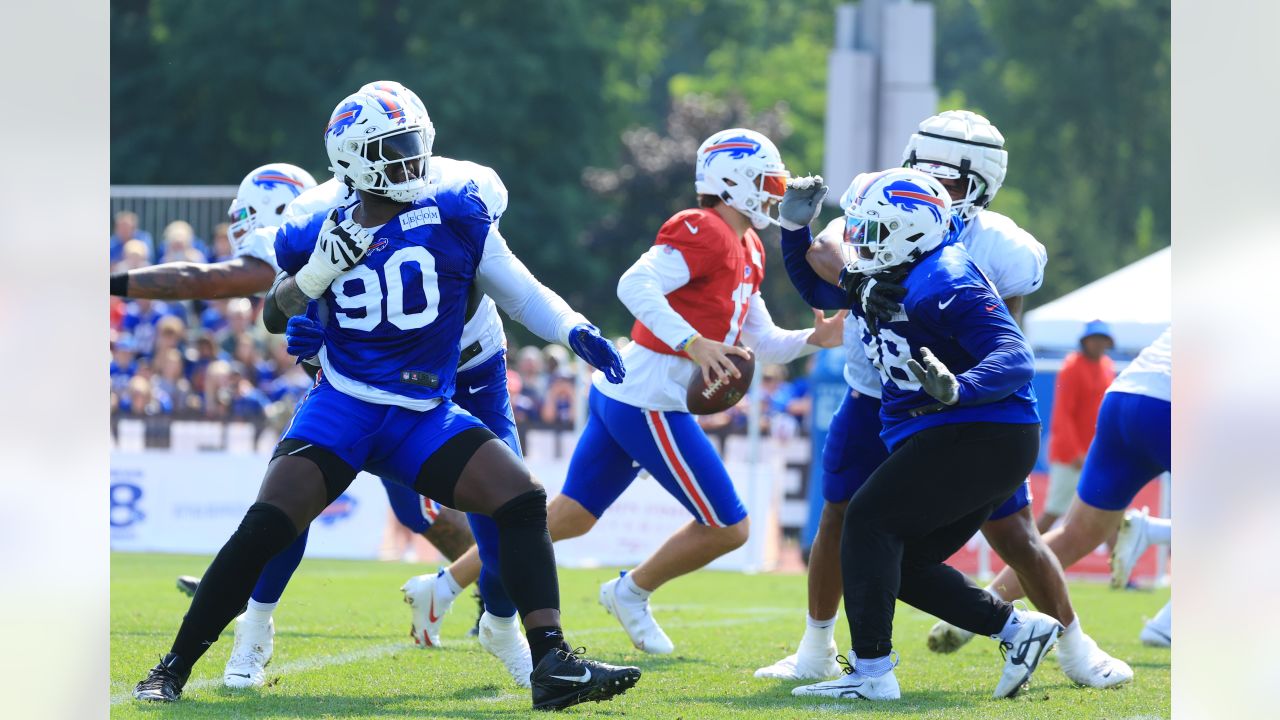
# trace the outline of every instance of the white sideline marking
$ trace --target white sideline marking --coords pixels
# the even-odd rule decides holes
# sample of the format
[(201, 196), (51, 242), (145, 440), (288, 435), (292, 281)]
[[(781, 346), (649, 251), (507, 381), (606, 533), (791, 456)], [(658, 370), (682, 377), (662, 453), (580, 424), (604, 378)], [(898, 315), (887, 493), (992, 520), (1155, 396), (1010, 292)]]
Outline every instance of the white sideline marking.
[[(379, 658), (402, 649), (411, 649), (416, 646), (408, 642), (398, 642), (335, 654), (301, 659), (269, 667), (268, 675), (284, 675)], [(777, 614), (795, 612), (795, 608), (762, 608), (720, 608), (724, 610), (741, 612), (746, 611), (770, 617), (736, 618), (682, 623), (677, 621), (665, 623), (665, 627), (680, 628), (700, 628), (730, 626), (773, 620)], [(571, 631), (571, 639), (622, 632), (621, 628), (613, 626)], [(219, 687), (223, 683), (220, 677), (196, 679), (185, 686), (184, 692)], [(132, 688), (112, 695), (109, 703), (113, 706), (132, 699)], [(704, 606), (689, 605), (673, 606), (669, 608), (691, 608)], [(506, 699), (501, 695), (491, 699)]]

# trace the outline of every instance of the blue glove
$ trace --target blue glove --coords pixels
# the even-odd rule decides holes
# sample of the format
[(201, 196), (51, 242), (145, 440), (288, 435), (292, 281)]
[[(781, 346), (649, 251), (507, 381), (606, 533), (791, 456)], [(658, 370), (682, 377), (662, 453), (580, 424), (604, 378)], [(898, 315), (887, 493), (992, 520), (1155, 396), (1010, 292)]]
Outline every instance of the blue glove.
[(617, 384), (621, 383), (625, 377), (625, 368), (621, 357), (612, 342), (602, 337), (597, 327), (589, 324), (579, 324), (569, 332), (569, 345), (575, 354), (584, 360), (590, 365), (603, 371), (606, 378), (610, 383)]
[(324, 330), (318, 316), (318, 307), (315, 301), (308, 302), (305, 316), (293, 316), (288, 320), (285, 332), (287, 352), (291, 355), (298, 357), (300, 361), (313, 357), (319, 353), (324, 341)]

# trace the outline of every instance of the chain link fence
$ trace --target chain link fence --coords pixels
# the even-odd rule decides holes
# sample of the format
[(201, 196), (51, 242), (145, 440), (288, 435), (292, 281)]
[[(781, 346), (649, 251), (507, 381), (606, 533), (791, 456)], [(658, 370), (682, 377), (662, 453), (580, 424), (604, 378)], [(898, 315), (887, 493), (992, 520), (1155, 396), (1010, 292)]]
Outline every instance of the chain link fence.
[(197, 238), (207, 242), (212, 239), (214, 226), (227, 221), (227, 211), (239, 188), (233, 185), (183, 186), (114, 185), (110, 187), (110, 207), (112, 219), (119, 211), (131, 211), (137, 215), (139, 229), (149, 232), (154, 240), (153, 257), (161, 257), (163, 246), (163, 230), (172, 221), (183, 220), (191, 224)]

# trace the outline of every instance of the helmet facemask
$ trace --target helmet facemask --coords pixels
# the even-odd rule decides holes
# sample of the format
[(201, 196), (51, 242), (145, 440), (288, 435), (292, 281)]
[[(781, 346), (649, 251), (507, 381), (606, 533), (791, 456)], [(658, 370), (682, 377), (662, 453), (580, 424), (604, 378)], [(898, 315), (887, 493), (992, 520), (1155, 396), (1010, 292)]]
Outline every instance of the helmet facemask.
[(411, 125), (373, 138), (350, 138), (343, 143), (347, 155), (356, 158), (346, 172), (350, 185), (357, 190), (384, 197), (397, 202), (413, 202), (426, 190), (430, 145), (424, 127)]
[(769, 211), (782, 200), (790, 174), (784, 170), (780, 172), (758, 172), (752, 167), (739, 167), (734, 174), (740, 177), (723, 179), (726, 190), (720, 197), (729, 206), (745, 215), (756, 229), (762, 230), (772, 224), (777, 225), (778, 221)]

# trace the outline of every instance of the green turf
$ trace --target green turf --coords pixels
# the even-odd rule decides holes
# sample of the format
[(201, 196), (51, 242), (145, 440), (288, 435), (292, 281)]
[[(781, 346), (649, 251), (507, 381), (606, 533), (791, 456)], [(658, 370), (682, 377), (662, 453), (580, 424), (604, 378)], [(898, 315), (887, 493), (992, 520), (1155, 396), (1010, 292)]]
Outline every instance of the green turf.
[[(656, 596), (655, 614), (677, 645), (677, 654), (663, 658), (635, 652), (619, 627), (595, 602), (598, 584), (612, 575), (608, 570), (561, 571), (563, 606), (568, 639), (602, 661), (638, 664), (645, 672), (638, 686), (613, 702), (578, 706), (566, 712), (581, 716), (644, 718), (810, 718), (832, 712), (854, 712), (871, 719), (904, 714), (922, 718), (1100, 718), (1169, 717), (1170, 709), (1169, 650), (1145, 648), (1136, 639), (1142, 622), (1167, 600), (1169, 591), (1116, 593), (1096, 584), (1075, 583), (1072, 591), (1089, 633), (1104, 647), (1133, 665), (1137, 678), (1131, 686), (1107, 692), (1072, 687), (1051, 655), (1023, 694), (1010, 702), (989, 699), (1002, 664), (994, 642), (979, 638), (953, 656), (934, 655), (925, 648), (924, 637), (933, 619), (899, 604), (895, 626), (903, 700), (881, 704), (802, 700), (790, 696), (791, 682), (755, 680), (752, 671), (791, 652), (803, 629), (804, 577), (787, 575), (744, 575), (706, 571), (673, 582)], [(177, 574), (199, 574), (209, 559), (189, 556), (113, 554), (111, 597), (111, 713), (113, 718), (364, 718), (397, 717), (465, 718), (524, 717), (531, 713), (528, 693), (515, 687), (499, 664), (464, 634), (474, 618), (474, 605), (465, 596), (456, 604), (444, 631), (444, 649), (417, 651), (408, 636), (409, 614), (397, 588), (417, 567), (396, 563), (306, 560), (278, 608), (275, 656), (268, 670), (267, 688), (233, 692), (220, 687), (221, 672), (231, 646), (230, 627), (197, 667), (182, 700), (174, 705), (139, 705), (128, 692), (167, 649), (189, 600), (173, 589)], [(842, 620), (836, 637), (843, 647), (849, 639)]]

